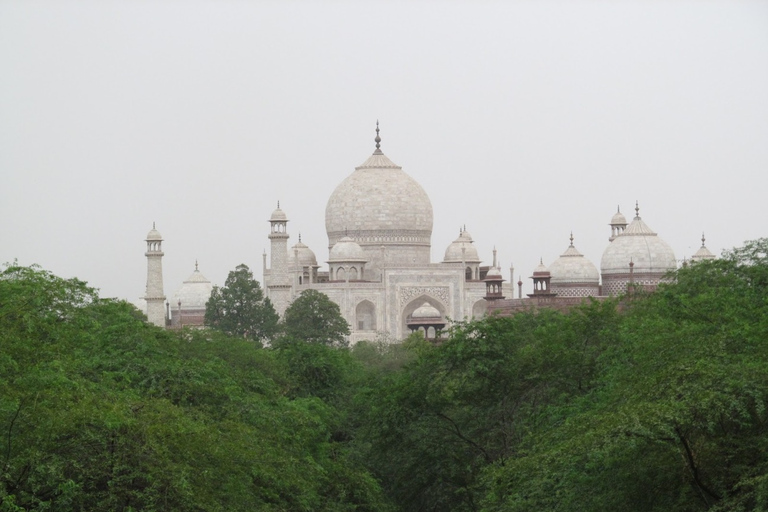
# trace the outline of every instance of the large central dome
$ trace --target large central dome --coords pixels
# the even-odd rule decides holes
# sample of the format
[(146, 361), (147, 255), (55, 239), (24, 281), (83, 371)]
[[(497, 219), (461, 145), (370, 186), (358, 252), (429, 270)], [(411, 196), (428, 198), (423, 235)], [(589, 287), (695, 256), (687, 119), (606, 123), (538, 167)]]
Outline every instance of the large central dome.
[(377, 150), (337, 187), (329, 198), (326, 208), (326, 227), (330, 249), (344, 236), (350, 237), (363, 248), (375, 268), (385, 264), (396, 265), (429, 263), (429, 257), (433, 220), (432, 204), (421, 186), (381, 152), (377, 142)]

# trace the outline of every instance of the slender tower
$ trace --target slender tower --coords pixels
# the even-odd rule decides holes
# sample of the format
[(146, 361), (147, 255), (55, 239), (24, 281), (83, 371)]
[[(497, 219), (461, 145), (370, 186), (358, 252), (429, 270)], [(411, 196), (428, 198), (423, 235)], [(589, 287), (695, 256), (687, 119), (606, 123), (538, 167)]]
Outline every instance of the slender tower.
[(292, 282), (288, 266), (288, 239), (287, 226), (288, 218), (280, 208), (279, 201), (277, 207), (269, 219), (271, 227), (269, 236), (271, 249), (271, 267), (269, 271), (269, 279), (266, 283), (267, 293), (277, 313), (282, 317), (291, 300)]
[(164, 254), (162, 251), (162, 235), (155, 229), (155, 225), (153, 221), (153, 227), (146, 237), (147, 246), (147, 250), (145, 254), (147, 258), (147, 281), (145, 298), (147, 306), (146, 314), (149, 322), (161, 327), (165, 327), (165, 297), (163, 289), (162, 264), (162, 258)]

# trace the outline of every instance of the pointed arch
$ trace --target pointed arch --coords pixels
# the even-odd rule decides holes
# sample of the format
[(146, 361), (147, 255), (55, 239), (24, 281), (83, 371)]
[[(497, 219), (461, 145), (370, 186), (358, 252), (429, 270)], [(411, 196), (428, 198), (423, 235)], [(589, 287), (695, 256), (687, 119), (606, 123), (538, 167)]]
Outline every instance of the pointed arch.
[(357, 330), (376, 331), (376, 307), (370, 300), (363, 300), (356, 306), (355, 317), (355, 327)]

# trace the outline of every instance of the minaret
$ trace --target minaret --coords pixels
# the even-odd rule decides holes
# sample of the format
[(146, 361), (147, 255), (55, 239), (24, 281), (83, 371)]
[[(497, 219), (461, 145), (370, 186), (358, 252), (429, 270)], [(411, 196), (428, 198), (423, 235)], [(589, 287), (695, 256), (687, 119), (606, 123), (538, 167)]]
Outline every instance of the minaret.
[(162, 251), (162, 235), (155, 229), (155, 225), (153, 221), (153, 227), (146, 237), (147, 246), (147, 250), (145, 254), (147, 258), (147, 278), (146, 293), (144, 298), (146, 302), (146, 313), (149, 322), (161, 327), (165, 327), (166, 323), (165, 310), (165, 297), (163, 289), (162, 264), (162, 258), (164, 254)]
[(288, 248), (287, 217), (281, 209), (278, 201), (277, 207), (273, 212), (269, 220), (271, 227), (269, 236), (271, 251), (271, 267), (269, 271), (269, 280), (265, 283), (268, 295), (277, 313), (282, 317), (290, 302), (292, 285), (288, 264)]

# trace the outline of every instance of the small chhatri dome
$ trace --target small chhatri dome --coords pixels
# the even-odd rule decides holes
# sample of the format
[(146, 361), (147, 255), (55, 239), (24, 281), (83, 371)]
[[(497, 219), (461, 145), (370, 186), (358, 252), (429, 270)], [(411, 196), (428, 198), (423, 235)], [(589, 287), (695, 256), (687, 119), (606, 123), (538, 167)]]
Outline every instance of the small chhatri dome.
[(441, 318), (440, 312), (433, 306), (428, 302), (424, 302), (424, 304), (418, 308), (412, 313), (411, 318), (414, 319), (424, 319)]
[(198, 270), (198, 266), (196, 262), (194, 271), (183, 283), (174, 295), (172, 305), (177, 305), (180, 301), (182, 310), (197, 309), (204, 309), (212, 291), (212, 283)]
[(618, 205), (617, 208), (617, 213), (614, 214), (611, 220), (610, 225), (621, 225), (625, 226), (627, 225), (627, 221), (625, 217), (620, 211), (620, 207)]
[[(460, 263), (463, 261), (466, 263), (481, 263), (477, 250), (474, 246), (472, 237), (465, 229), (461, 229), (460, 232), (459, 237), (450, 244), (446, 249), (443, 263)], [(462, 249), (464, 249), (464, 253), (462, 255)]]
[(157, 231), (155, 227), (155, 223), (153, 221), (153, 227), (148, 233), (146, 239), (146, 241), (162, 241), (163, 239), (159, 231)]
[(270, 221), (286, 221), (288, 220), (286, 215), (281, 209), (278, 200), (277, 207), (273, 212), (270, 217)]
[(331, 248), (329, 262), (365, 262), (367, 260), (361, 247), (351, 237), (344, 237)]
[(495, 267), (491, 267), (488, 271), (485, 278), (486, 281), (491, 280), (503, 280), (503, 277), (501, 272), (499, 268)]
[(535, 268), (533, 272), (533, 276), (537, 277), (546, 274), (550, 274), (550, 272), (548, 268), (543, 264), (543, 259), (540, 258), (540, 264)]
[(590, 284), (594, 285), (599, 283), (599, 274), (595, 265), (581, 254), (573, 245), (573, 234), (570, 235), (570, 245), (562, 255), (548, 268), (551, 275), (551, 282), (553, 285), (564, 284)]
[(294, 268), (297, 264), (296, 256), (298, 252), (298, 267), (310, 267), (317, 266), (317, 259), (314, 252), (305, 244), (301, 240), (301, 236), (299, 233), (299, 240), (289, 251), (289, 260)]

